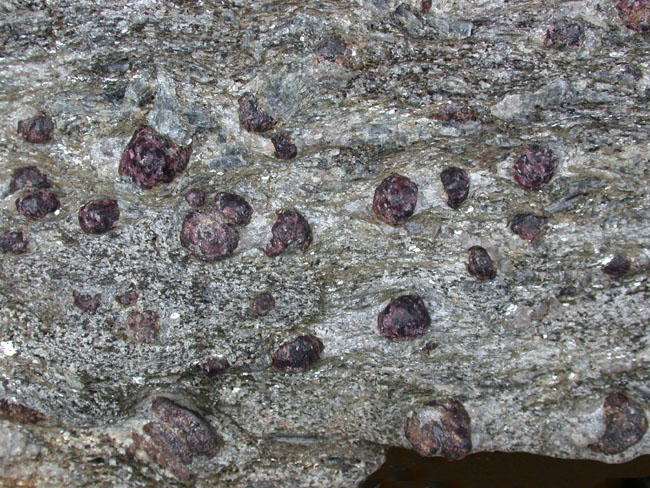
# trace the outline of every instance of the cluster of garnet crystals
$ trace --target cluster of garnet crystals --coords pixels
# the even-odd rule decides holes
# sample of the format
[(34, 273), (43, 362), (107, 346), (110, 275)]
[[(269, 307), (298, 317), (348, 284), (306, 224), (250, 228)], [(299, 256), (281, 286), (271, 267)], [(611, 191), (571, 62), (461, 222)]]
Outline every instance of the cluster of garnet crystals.
[[(144, 426), (142, 435), (134, 435), (134, 450), (143, 450), (182, 480), (189, 481), (195, 475), (188, 469), (195, 455), (212, 457), (219, 451), (219, 442), (210, 424), (197, 413), (163, 397), (155, 397), (150, 405), (156, 419)], [(204, 209), (206, 195), (200, 188), (192, 188), (185, 196), (187, 203), (195, 208), (184, 217), (179, 241), (192, 255), (206, 262), (218, 261), (233, 255), (240, 242), (239, 230), (250, 223), (254, 210), (243, 196), (226, 192), (217, 193), (213, 206)], [(458, 459), (471, 451), (470, 417), (457, 399), (448, 398), (427, 404), (418, 412), (411, 412), (405, 428), (406, 437), (421, 455), (431, 456), (439, 452), (448, 459)], [(144, 125), (135, 130), (121, 157), (118, 174), (145, 191), (161, 183), (170, 183), (188, 164), (193, 148), (180, 146), (151, 127)], [(592, 449), (610, 454), (620, 452), (638, 441), (648, 428), (646, 418), (639, 406), (622, 393), (609, 395), (604, 403), (606, 431)], [(410, 340), (426, 335), (431, 325), (431, 319), (423, 299), (414, 293), (392, 298), (379, 314), (377, 322), (380, 335), (392, 341)], [(371, 208), (380, 221), (393, 226), (403, 226), (415, 213), (419, 187), (407, 177), (392, 172), (376, 187)], [(31, 220), (40, 219), (60, 209), (60, 203), (47, 177), (34, 166), (15, 169), (10, 183), (9, 194), (21, 192), (15, 203), (19, 213)], [(263, 250), (268, 257), (275, 257), (294, 247), (305, 251), (313, 242), (312, 229), (304, 216), (294, 209), (280, 210), (271, 230), (272, 238)], [(532, 145), (525, 148), (513, 165), (513, 179), (526, 189), (537, 190), (552, 180), (560, 159), (547, 147)], [(272, 368), (285, 373), (303, 372), (320, 358), (325, 346), (317, 336), (306, 334), (281, 344), (272, 356)], [(100, 235), (114, 229), (121, 216), (118, 200), (103, 197), (85, 203), (78, 211), (79, 225), (85, 234)], [(245, 93), (238, 99), (240, 124), (247, 132), (262, 133), (274, 130), (279, 121), (265, 111), (254, 93)], [(153, 310), (128, 312), (127, 324), (131, 338), (137, 343), (154, 344), (160, 340), (159, 314)], [(447, 205), (454, 210), (461, 207), (469, 195), (470, 179), (466, 169), (450, 167), (441, 171), (440, 180), (447, 197)], [(546, 33), (543, 47), (561, 49), (579, 44), (584, 35), (580, 24), (557, 21)], [(645, 32), (650, 18), (650, 3), (646, 0), (618, 0), (619, 14), (628, 28)], [(29, 143), (45, 143), (51, 140), (54, 123), (49, 115), (43, 113), (19, 123), (17, 132)], [(479, 281), (493, 280), (498, 275), (493, 260), (482, 246), (473, 246), (468, 251), (467, 271)], [(511, 230), (523, 239), (534, 241), (545, 229), (547, 217), (527, 213), (516, 215), (510, 224)], [(449, 103), (439, 106), (434, 118), (444, 123), (465, 123), (475, 121), (477, 117), (471, 109), (461, 104)], [(318, 46), (319, 59), (343, 64), (348, 50), (345, 40), (333, 35)], [(277, 158), (288, 160), (297, 157), (297, 148), (289, 132), (277, 132), (270, 137)], [(26, 251), (29, 243), (21, 231), (5, 231), (0, 236), (0, 251), (19, 254)], [(101, 305), (101, 294), (84, 293), (74, 290), (73, 303), (83, 311), (95, 313)], [(265, 291), (254, 298), (251, 312), (255, 317), (263, 318), (275, 308), (275, 298)], [(617, 255), (603, 268), (603, 272), (615, 280), (630, 270), (630, 260)], [(212, 358), (198, 366), (210, 377), (224, 372), (231, 366), (226, 358)], [(130, 289), (115, 298), (121, 306), (130, 307), (138, 301), (138, 291)], [(430, 0), (423, 0), (421, 10), (425, 15), (431, 7)]]

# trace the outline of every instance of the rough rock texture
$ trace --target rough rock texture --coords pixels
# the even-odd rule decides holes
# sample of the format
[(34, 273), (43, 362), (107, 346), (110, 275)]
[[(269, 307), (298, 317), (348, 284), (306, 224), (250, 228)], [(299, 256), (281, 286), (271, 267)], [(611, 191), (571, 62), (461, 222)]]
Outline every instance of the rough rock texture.
[[(178, 479), (156, 460), (190, 459), (172, 436), (149, 456), (137, 455), (133, 437), (152, 421), (150, 399), (163, 396), (199, 415), (221, 441), (213, 457), (193, 456), (196, 486), (267, 487), (351, 487), (378, 467), (388, 445), (411, 446), (404, 434), (409, 413), (430, 402), (452, 397), (462, 403), (470, 419), (472, 451), (505, 450), (620, 462), (650, 451), (649, 433), (619, 452), (591, 449), (606, 433), (605, 398), (618, 391), (650, 413), (649, 363), (650, 175), (650, 38), (641, 16), (615, 0), (547, 1), (464, 0), (437, 2), (383, 0), (322, 2), (213, 0), (141, 0), (126, 2), (0, 0), (0, 230), (20, 230), (30, 241), (24, 254), (0, 253), (0, 397), (38, 412), (45, 420), (30, 425), (15, 417), (0, 421), (0, 475), (2, 483), (41, 486), (166, 486)], [(199, 260), (182, 246), (179, 236), (190, 207), (184, 198), (190, 188), (202, 188), (209, 206), (219, 191), (242, 195), (253, 209), (250, 225), (238, 229), (240, 241), (233, 255), (215, 263)], [(137, 127), (148, 125), (181, 147), (193, 147), (189, 165), (171, 181), (143, 190), (118, 174), (121, 155)], [(378, 334), (377, 317), (393, 296), (420, 295), (432, 319), (426, 334), (410, 341), (391, 341)], [(375, 189), (391, 172), (407, 176), (419, 189), (416, 212), (400, 227), (376, 219), (371, 208)], [(37, 220), (19, 214), (9, 187), (15, 169), (33, 166), (46, 175), (61, 208)], [(312, 246), (270, 258), (264, 252), (279, 210), (296, 209), (312, 227)], [(513, 179), (514, 161), (530, 146), (548, 147), (559, 159), (553, 178), (534, 192)], [(278, 346), (305, 334), (314, 334), (324, 345), (322, 356), (303, 372), (285, 375), (270, 366)], [(104, 235), (87, 235), (78, 226), (78, 208), (99, 195), (119, 201), (120, 223)], [(456, 210), (448, 208), (439, 173), (446, 167), (464, 168), (472, 180), (467, 200)], [(239, 121), (239, 98), (252, 93), (274, 123), (264, 134), (246, 131)], [(43, 112), (50, 114), (55, 126), (50, 142), (31, 145), (16, 130), (17, 124)], [(467, 249), (484, 246), (499, 271), (493, 281), (478, 281), (466, 271)], [(549, 218), (544, 233), (531, 242), (509, 229), (514, 216), (528, 213)], [(271, 136), (287, 131), (299, 151), (291, 162), (276, 159)], [(272, 292), (278, 306), (267, 317), (254, 317), (250, 301), (263, 289)], [(94, 315), (73, 305), (73, 290), (105, 297)], [(631, 270), (615, 280), (600, 270), (616, 255), (630, 258)], [(583, 34), (552, 42), (544, 39), (565, 22), (580, 24)], [(214, 358), (226, 358), (231, 367), (210, 378), (199, 366)], [(140, 298), (130, 309), (111, 299), (132, 288)], [(457, 116), (440, 116), (439, 106), (449, 103), (468, 108)], [(158, 320), (130, 322), (129, 313), (136, 310)], [(158, 440), (169, 434), (164, 425), (147, 428)]]

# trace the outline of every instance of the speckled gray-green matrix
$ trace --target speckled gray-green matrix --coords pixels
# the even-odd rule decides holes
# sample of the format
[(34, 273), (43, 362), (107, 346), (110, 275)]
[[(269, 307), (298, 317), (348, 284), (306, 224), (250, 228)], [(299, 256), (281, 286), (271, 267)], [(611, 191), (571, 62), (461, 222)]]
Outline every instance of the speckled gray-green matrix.
[[(414, 412), (435, 423), (424, 404), (452, 399), (462, 405), (470, 420), (471, 452), (501, 450), (621, 462), (650, 452), (646, 415), (650, 412), (649, 269), (650, 4), (647, 0), (521, 1), (433, 1), (430, 10), (414, 0), (298, 1), (135, 0), (0, 0), (0, 232), (22, 232), (28, 246), (9, 233), (0, 259), (0, 482), (25, 486), (166, 486), (181, 482), (202, 487), (352, 487), (380, 466), (387, 446), (413, 447), (404, 430)], [(208, 262), (191, 253), (179, 238), (186, 215), (193, 211), (213, 213), (215, 198), (222, 191), (242, 196), (253, 208), (250, 224), (237, 226), (238, 244), (232, 256)], [(170, 181), (145, 190), (117, 172), (125, 148), (140, 125), (148, 125), (180, 147), (192, 147), (188, 165)], [(378, 316), (391, 300), (404, 294), (420, 296), (431, 319), (423, 335), (393, 341), (379, 334)], [(403, 224), (389, 225), (372, 210), (374, 189), (393, 172), (418, 185), (416, 210)], [(14, 170), (35, 165), (48, 179), (61, 207), (39, 218), (25, 218), (14, 203), (29, 188), (9, 193)], [(293, 246), (273, 258), (265, 253), (279, 211), (295, 208), (311, 226), (313, 243)], [(524, 188), (513, 176), (515, 161), (531, 146), (547, 148), (559, 159), (552, 177), (537, 189)], [(304, 371), (286, 373), (271, 367), (278, 346), (309, 334), (325, 346)], [(78, 221), (81, 206), (105, 198), (119, 202), (119, 218), (100, 234), (84, 233)], [(456, 210), (449, 207), (439, 174), (453, 166), (469, 175), (469, 194)], [(55, 124), (49, 142), (29, 142), (17, 131), (18, 123), (45, 111)], [(467, 271), (468, 249), (483, 246), (494, 263), (496, 277), (479, 281)], [(245, 93), (253, 94), (266, 116), (261, 132), (244, 128), (238, 112)], [(545, 216), (543, 232), (530, 241), (509, 228), (518, 213)], [(252, 314), (253, 299), (262, 292), (272, 293), (276, 305), (265, 317)], [(629, 258), (632, 267), (618, 278), (601, 271), (614, 256)], [(206, 204), (197, 210), (184, 197), (192, 188), (205, 192)], [(75, 306), (74, 293), (90, 302), (101, 295), (97, 310)]]

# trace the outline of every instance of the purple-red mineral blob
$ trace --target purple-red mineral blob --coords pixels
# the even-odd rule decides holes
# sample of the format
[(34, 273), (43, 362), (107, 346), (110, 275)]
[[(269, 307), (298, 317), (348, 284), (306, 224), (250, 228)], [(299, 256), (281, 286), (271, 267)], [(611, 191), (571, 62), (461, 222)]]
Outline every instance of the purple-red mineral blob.
[(311, 228), (306, 219), (297, 210), (283, 210), (278, 212), (277, 219), (272, 228), (272, 239), (266, 247), (264, 251), (269, 257), (273, 257), (282, 253), (293, 245), (304, 251), (309, 247), (313, 239)]
[(609, 263), (602, 268), (602, 271), (610, 277), (610, 278), (615, 279), (619, 278), (625, 274), (630, 270), (631, 266), (631, 262), (627, 257), (617, 255), (609, 261)]
[(451, 209), (458, 209), (460, 206), (467, 198), (469, 191), (470, 182), (466, 171), (460, 168), (455, 167), (451, 167), (442, 171), (440, 178), (444, 189), (448, 197), (447, 204)]
[(118, 174), (129, 178), (142, 189), (150, 189), (159, 182), (168, 183), (174, 179), (177, 173), (183, 170), (187, 166), (192, 149), (188, 147), (179, 147), (168, 138), (161, 135), (149, 126), (141, 126), (135, 132), (122, 155)]
[(267, 292), (263, 292), (256, 296), (253, 301), (252, 310), (253, 315), (257, 317), (262, 317), (267, 315), (270, 311), (274, 309), (276, 304), (273, 295)]
[(131, 284), (128, 290), (116, 296), (115, 298), (118, 303), (123, 306), (128, 307), (136, 304), (139, 298), (139, 295), (136, 289), (134, 284)]
[(638, 402), (618, 391), (607, 396), (603, 404), (603, 414), (604, 432), (598, 442), (587, 446), (597, 452), (602, 452), (609, 455), (621, 453), (641, 440), (648, 428), (648, 421), (642, 406)]
[(22, 404), (6, 399), (0, 399), (0, 417), (24, 424), (34, 424), (42, 421), (47, 418), (40, 412)]
[(430, 326), (430, 317), (422, 298), (416, 295), (404, 295), (391, 300), (378, 317), (378, 326), (380, 334), (385, 337), (392, 340), (406, 340), (416, 338), (424, 335)]
[(188, 204), (193, 207), (199, 207), (205, 204), (205, 193), (201, 189), (195, 188), (191, 188), (185, 196), (185, 198)]
[(440, 455), (449, 460), (456, 460), (468, 455), (472, 448), (470, 418), (465, 408), (457, 399), (447, 398), (440, 401), (427, 403), (426, 407), (417, 412), (411, 412), (405, 427), (405, 435), (413, 447), (420, 455), (429, 457), (437, 454), (440, 450)]
[(49, 213), (53, 213), (59, 209), (60, 205), (59, 201), (55, 194), (49, 189), (39, 189), (24, 192), (16, 201), (16, 207), (19, 213), (31, 220), (42, 218)]
[(482, 246), (473, 246), (468, 251), (468, 261), (467, 268), (469, 273), (477, 279), (482, 281), (495, 279), (497, 272), (493, 262), (487, 251)]
[(199, 363), (199, 368), (209, 377), (213, 377), (218, 375), (224, 372), (230, 368), (230, 362), (225, 358), (218, 357), (214, 358), (211, 358), (200, 364)]
[(551, 25), (546, 32), (543, 43), (543, 47), (547, 49), (551, 48), (559, 50), (562, 50), (568, 47), (579, 45), (584, 35), (583, 29), (581, 24), (569, 22), (565, 20), (559, 20)]
[(289, 133), (285, 132), (281, 132), (270, 137), (275, 149), (275, 156), (280, 159), (289, 160), (295, 158), (297, 154), (297, 147), (293, 142), (291, 137)]
[(128, 315), (127, 320), (127, 325), (131, 331), (134, 341), (142, 343), (153, 344), (158, 342), (160, 333), (159, 319), (159, 315), (154, 311), (149, 310), (142, 312), (133, 309)]
[(249, 203), (241, 196), (232, 193), (220, 192), (215, 199), (215, 208), (223, 215), (236, 225), (245, 226), (250, 222), (253, 210)]
[(272, 365), (276, 370), (288, 373), (294, 373), (306, 371), (310, 365), (319, 359), (324, 347), (322, 341), (313, 335), (304, 335), (298, 337), (292, 341), (285, 342), (277, 349), (273, 356)]
[(547, 218), (545, 217), (526, 213), (528, 214), (518, 214), (514, 217), (510, 227), (513, 232), (523, 239), (533, 241), (543, 232), (547, 222)]
[(188, 249), (190, 253), (202, 260), (209, 262), (223, 259), (232, 256), (239, 243), (239, 235), (236, 229), (232, 224), (226, 223), (218, 212), (214, 210), (195, 211), (186, 215), (180, 235), (181, 244)]
[(129, 451), (139, 457), (146, 455), (150, 461), (157, 463), (182, 482), (189, 482), (196, 478), (197, 473), (192, 470), (191, 466), (196, 455), (212, 458), (216, 455), (219, 449), (219, 440), (212, 427), (199, 413), (179, 405), (166, 397), (155, 397), (152, 401), (152, 411), (158, 420), (143, 425), (144, 436), (134, 431), (133, 436), (134, 442)]
[(650, 0), (619, 0), (617, 6), (619, 15), (622, 20), (625, 27), (632, 30), (643, 33), (650, 33)]
[(120, 216), (120, 209), (117, 201), (109, 198), (102, 198), (91, 202), (81, 207), (78, 218), (81, 228), (85, 233), (92, 234), (102, 234), (110, 230), (114, 227)]
[(259, 133), (267, 131), (271, 129), (276, 125), (277, 121), (262, 109), (259, 105), (257, 97), (250, 92), (246, 92), (238, 99), (239, 107), (238, 113), (240, 122), (244, 129), (250, 132), (255, 132)]
[(194, 477), (190, 470), (184, 467), (191, 464), (193, 460), (193, 456), (187, 447), (168, 424), (160, 422), (149, 422), (143, 426), (143, 430), (149, 437), (152, 443), (147, 452), (160, 464), (164, 466), (181, 479), (189, 481)]
[(476, 115), (471, 108), (461, 103), (449, 101), (441, 104), (438, 106), (437, 111), (434, 115), (434, 118), (443, 122), (456, 122), (462, 124), (476, 120)]
[(516, 161), (514, 165), (514, 179), (520, 184), (525, 187), (533, 189), (538, 189), (543, 185), (549, 182), (553, 176), (557, 168), (559, 162), (559, 158), (550, 149), (534, 145), (526, 148), (522, 151), (521, 155)]
[(101, 303), (102, 295), (100, 294), (94, 294), (96, 295), (82, 293), (75, 290), (73, 293), (73, 300), (75, 305), (82, 310), (92, 312), (94, 313), (99, 307)]
[(129, 449), (130, 453), (139, 459), (146, 455), (149, 460), (156, 463), (165, 469), (177, 479), (184, 483), (189, 483), (196, 478), (196, 474), (187, 466), (192, 463), (193, 458), (184, 450), (186, 447), (182, 442), (172, 431), (168, 425), (158, 422), (151, 422), (144, 425), (142, 429), (146, 436), (134, 431), (132, 435), (134, 441), (132, 445)]
[(375, 192), (372, 207), (375, 214), (379, 219), (389, 224), (396, 225), (404, 224), (413, 214), (417, 203), (418, 191), (417, 185), (407, 178), (393, 173), (383, 180), (377, 188)]
[(47, 189), (52, 187), (48, 180), (46, 175), (40, 172), (40, 170), (35, 166), (30, 166), (28, 167), (22, 167), (14, 170), (9, 185), (8, 194), (12, 194), (23, 189)]
[(33, 143), (45, 143), (50, 141), (54, 126), (52, 118), (49, 115), (42, 113), (38, 116), (18, 122), (18, 133), (27, 141)]
[(159, 419), (169, 425), (175, 433), (189, 449), (192, 453), (206, 456), (210, 458), (217, 454), (219, 448), (217, 438), (210, 424), (200, 415), (193, 411), (176, 404), (171, 400), (164, 397), (157, 397), (152, 400), (152, 410)]
[(24, 236), (22, 231), (7, 231), (0, 233), (0, 251), (4, 253), (21, 254), (25, 252), (28, 244), (28, 240)]
[(346, 55), (347, 49), (347, 44), (339, 35), (335, 34), (328, 37), (321, 42), (317, 48), (318, 56), (323, 59), (334, 62)]

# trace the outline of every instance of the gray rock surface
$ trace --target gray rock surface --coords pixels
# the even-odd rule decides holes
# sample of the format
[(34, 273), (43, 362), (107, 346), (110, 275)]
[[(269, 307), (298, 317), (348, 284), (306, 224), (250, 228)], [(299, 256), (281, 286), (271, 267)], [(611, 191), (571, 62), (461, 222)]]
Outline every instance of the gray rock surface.
[[(30, 242), (26, 254), (0, 254), (0, 397), (40, 412), (45, 419), (6, 413), (0, 423), (0, 480), (27, 480), (35, 486), (163, 486), (177, 482), (169, 461), (135, 448), (135, 439), (154, 418), (150, 399), (161, 394), (204, 417), (220, 439), (215, 457), (196, 456), (191, 467), (195, 486), (268, 487), (351, 487), (379, 467), (387, 446), (410, 446), (403, 430), (409, 414), (431, 400), (456, 397), (470, 415), (472, 451), (506, 450), (618, 463), (650, 452), (650, 433), (619, 454), (605, 454), (588, 448), (603, 434), (603, 400), (612, 391), (624, 392), (650, 414), (649, 284), (650, 213), (650, 36), (625, 28), (613, 1), (506, 2), (497, 0), (436, 2), (425, 15), (416, 1), (289, 1), (143, 0), (114, 3), (79, 0), (0, 0), (0, 230), (22, 230)], [(190, 187), (204, 190), (210, 206), (220, 190), (243, 195), (253, 207), (253, 221), (243, 229), (234, 256), (211, 264), (195, 259), (179, 242), (182, 220), (191, 209), (183, 197)], [(189, 166), (171, 182), (144, 191), (117, 175), (121, 154), (138, 125), (147, 123), (179, 144), (193, 145)], [(62, 204), (56, 213), (31, 222), (19, 214), (7, 190), (13, 169), (33, 164), (46, 174)], [(392, 342), (378, 334), (377, 317), (391, 298), (405, 294), (420, 294), (431, 316), (431, 327), (422, 338)], [(392, 171), (407, 176), (420, 187), (416, 211), (405, 226), (391, 227), (375, 218), (371, 208), (375, 187)], [(310, 222), (315, 240), (309, 249), (270, 258), (263, 254), (278, 210), (295, 207)], [(546, 145), (561, 159), (553, 180), (538, 191), (525, 190), (512, 179), (512, 167), (525, 145)], [(321, 359), (304, 373), (283, 374), (270, 367), (277, 346), (302, 334), (315, 334), (325, 346)], [(113, 230), (101, 236), (82, 233), (77, 212), (86, 201), (104, 197), (118, 199), (122, 216)], [(249, 91), (278, 123), (268, 134), (247, 133), (239, 124), (237, 99)], [(470, 196), (457, 212), (449, 208), (438, 174), (449, 165), (465, 169), (470, 176)], [(160, 339), (156, 344), (134, 343), (125, 322), (132, 309), (159, 313)], [(49, 144), (29, 144), (16, 133), (17, 122), (45, 110), (57, 126)], [(542, 47), (549, 24), (565, 18), (585, 27), (581, 43), (560, 49)], [(531, 243), (512, 233), (508, 222), (519, 212), (549, 216), (545, 236)], [(497, 278), (480, 283), (466, 272), (467, 250), (476, 244), (485, 247), (497, 266)], [(465, 103), (477, 114), (474, 122), (439, 121), (435, 116), (439, 102)], [(270, 136), (278, 130), (289, 131), (299, 153), (292, 161), (276, 160)], [(600, 270), (614, 254), (630, 257), (633, 269), (618, 280)], [(330, 60), (318, 55), (319, 44), (336, 33), (346, 42), (345, 54)], [(251, 315), (252, 299), (263, 290), (273, 293), (277, 305), (265, 318)], [(103, 295), (95, 314), (74, 307), (72, 291)], [(232, 367), (210, 378), (198, 366), (213, 357), (226, 357)], [(133, 284), (140, 297), (130, 309), (114, 301)]]

